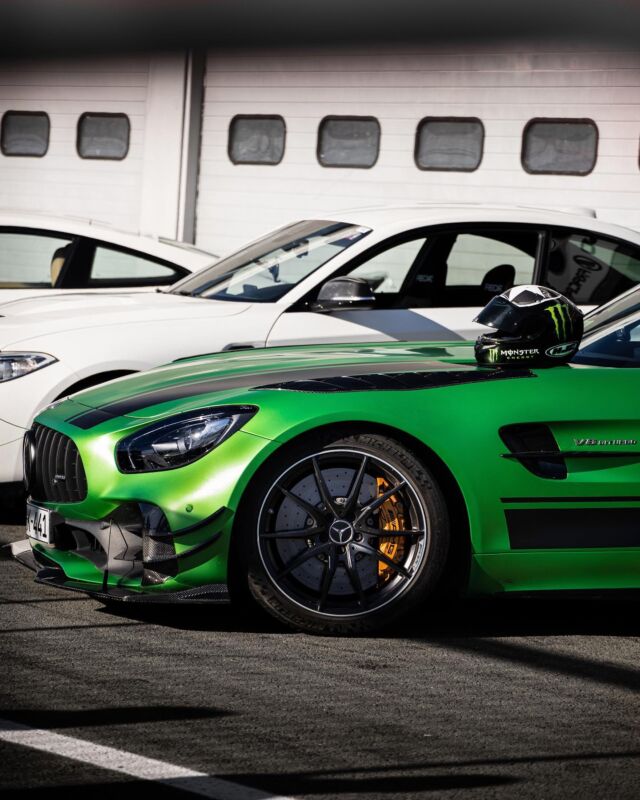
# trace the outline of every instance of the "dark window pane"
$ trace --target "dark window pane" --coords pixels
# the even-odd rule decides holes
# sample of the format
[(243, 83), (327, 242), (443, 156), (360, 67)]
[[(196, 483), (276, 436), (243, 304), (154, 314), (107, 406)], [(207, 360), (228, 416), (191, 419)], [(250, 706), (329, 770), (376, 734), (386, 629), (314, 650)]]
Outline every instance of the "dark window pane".
[(123, 114), (86, 113), (81, 116), (78, 124), (77, 147), (80, 157), (85, 158), (122, 160), (126, 157), (129, 147), (130, 123), (127, 116)]
[(1, 145), (2, 153), (6, 156), (44, 156), (48, 148), (50, 126), (48, 114), (37, 112), (25, 112), (7, 111), (2, 118)]
[(327, 117), (320, 123), (318, 147), (318, 160), (324, 167), (372, 167), (378, 159), (380, 136), (380, 126), (376, 118), (366, 117)]
[(565, 295), (578, 304), (598, 305), (606, 302), (636, 284), (640, 281), (640, 249), (588, 233), (565, 230), (555, 230), (551, 239), (547, 265), (545, 271), (545, 284)]
[(285, 122), (280, 116), (237, 116), (231, 122), (229, 130), (228, 152), (232, 162), (238, 164), (277, 164), (283, 159), (285, 143)]
[(522, 160), (523, 165), (526, 170), (533, 173), (552, 173), (587, 174), (595, 167), (598, 132), (595, 123), (588, 120), (535, 120), (528, 124), (524, 133)]
[(484, 129), (482, 123), (476, 119), (442, 119), (430, 118), (422, 121), (418, 127), (416, 142), (415, 159), (418, 167), (427, 170), (471, 171), (477, 169), (481, 161), (483, 150)]
[(640, 322), (636, 313), (632, 320), (603, 336), (585, 337), (586, 341), (573, 359), (573, 363), (596, 365), (611, 367), (640, 367)]

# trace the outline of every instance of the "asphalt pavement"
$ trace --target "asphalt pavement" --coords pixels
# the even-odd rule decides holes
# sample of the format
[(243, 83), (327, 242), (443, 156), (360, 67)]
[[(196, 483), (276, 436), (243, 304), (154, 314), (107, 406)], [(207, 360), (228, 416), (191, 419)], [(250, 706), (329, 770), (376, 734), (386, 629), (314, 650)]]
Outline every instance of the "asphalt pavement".
[[(561, 599), (468, 601), (453, 609), (418, 614), (390, 635), (362, 638), (323, 638), (293, 633), (260, 616), (246, 618), (228, 607), (197, 607), (108, 610), (92, 599), (35, 584), (32, 573), (10, 559), (6, 549), (0, 550), (0, 788), (3, 798), (49, 797), (52, 789), (64, 792), (60, 797), (102, 799), (123, 791), (153, 791), (155, 798), (221, 797), (286, 797), (348, 800), (418, 798), (638, 798), (640, 794), (640, 601), (627, 596)], [(22, 537), (21, 527), (0, 526), (1, 543)], [(165, 777), (153, 784), (135, 777), (143, 768)], [(202, 774), (222, 781), (203, 784)]]

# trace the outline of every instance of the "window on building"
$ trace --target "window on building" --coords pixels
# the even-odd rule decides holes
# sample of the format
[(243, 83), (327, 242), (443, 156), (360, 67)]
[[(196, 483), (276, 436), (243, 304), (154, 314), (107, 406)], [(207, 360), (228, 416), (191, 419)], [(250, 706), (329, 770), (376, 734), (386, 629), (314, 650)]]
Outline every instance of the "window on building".
[(284, 155), (286, 131), (284, 119), (280, 116), (258, 116), (238, 115), (233, 118), (229, 127), (228, 152), (230, 160), (235, 164), (257, 164), (274, 165), (280, 163)]
[(80, 157), (87, 159), (100, 159), (121, 160), (125, 158), (129, 150), (130, 127), (130, 120), (125, 114), (115, 113), (95, 113), (89, 112), (84, 114), (79, 118), (77, 133), (77, 150)]
[(418, 124), (415, 146), (415, 163), (422, 170), (463, 171), (473, 171), (479, 167), (483, 154), (484, 128), (482, 122), (475, 118), (447, 118), (427, 117)]
[(530, 173), (586, 175), (592, 171), (596, 163), (598, 136), (597, 125), (590, 119), (533, 119), (527, 125), (523, 133), (522, 164), (525, 170)]
[(1, 132), (0, 137), (2, 153), (6, 156), (22, 156), (41, 157), (46, 154), (49, 143), (50, 123), (48, 115), (43, 112), (7, 111), (2, 118)]
[(377, 119), (370, 117), (325, 117), (320, 123), (318, 135), (317, 156), (319, 163), (326, 167), (340, 167), (371, 168), (376, 162), (379, 154), (380, 136), (380, 125)]

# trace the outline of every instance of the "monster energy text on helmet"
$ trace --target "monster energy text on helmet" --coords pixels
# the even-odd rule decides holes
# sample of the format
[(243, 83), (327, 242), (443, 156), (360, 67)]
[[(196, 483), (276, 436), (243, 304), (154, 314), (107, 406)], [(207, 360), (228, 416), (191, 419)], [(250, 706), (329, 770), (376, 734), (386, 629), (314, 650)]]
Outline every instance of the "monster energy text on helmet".
[(554, 290), (539, 285), (525, 285), (512, 288), (491, 300), (474, 320), (479, 323), (495, 329), (495, 332), (483, 334), (477, 339), (475, 347), (476, 360), (482, 365), (499, 366), (515, 365), (548, 366), (563, 364), (570, 360), (579, 347), (583, 331), (583, 319), (581, 311), (568, 299)]

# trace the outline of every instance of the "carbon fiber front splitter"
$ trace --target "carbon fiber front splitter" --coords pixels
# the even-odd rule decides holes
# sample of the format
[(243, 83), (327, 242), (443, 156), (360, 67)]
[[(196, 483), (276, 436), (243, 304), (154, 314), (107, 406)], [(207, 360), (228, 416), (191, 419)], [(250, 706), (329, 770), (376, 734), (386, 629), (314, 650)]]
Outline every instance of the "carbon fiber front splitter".
[[(96, 584), (69, 579), (60, 567), (51, 562), (47, 564), (37, 562), (28, 540), (24, 540), (10, 544), (12, 556), (20, 563), (36, 573), (35, 579), (37, 583), (71, 591), (85, 593), (101, 601), (110, 601), (143, 604), (173, 604), (177, 603), (204, 604), (226, 604), (230, 602), (227, 584), (211, 584), (174, 592), (161, 592), (151, 593), (136, 592), (120, 587), (103, 587), (97, 588)], [(39, 558), (43, 558), (40, 553)]]

